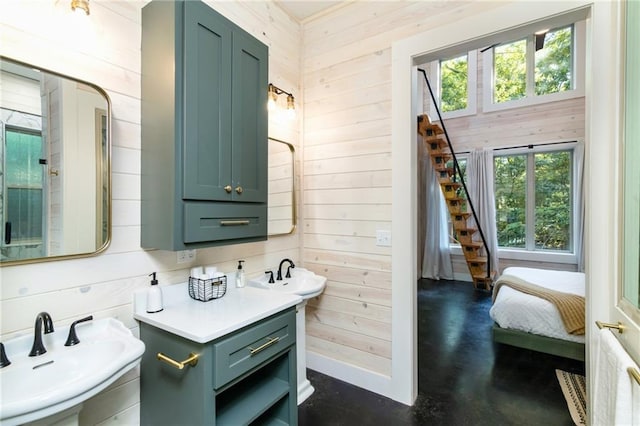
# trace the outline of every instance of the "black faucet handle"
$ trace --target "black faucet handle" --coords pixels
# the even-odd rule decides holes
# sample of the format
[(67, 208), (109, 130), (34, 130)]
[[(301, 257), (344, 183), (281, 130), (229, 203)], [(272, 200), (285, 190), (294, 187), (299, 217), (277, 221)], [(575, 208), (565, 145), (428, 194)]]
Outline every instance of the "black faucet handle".
[(7, 366), (11, 364), (11, 363), (6, 354), (4, 344), (0, 342), (0, 368), (6, 367)]
[(291, 275), (290, 270), (296, 267), (295, 266), (292, 262), (287, 268), (287, 269), (286, 273), (285, 278), (291, 278)]
[(75, 321), (71, 324), (68, 337), (64, 345), (67, 346), (72, 346), (77, 344), (81, 342), (80, 341), (77, 336), (75, 329), (76, 324), (83, 322), (85, 322), (93, 319), (92, 315), (83, 318)]
[(275, 283), (273, 275), (273, 271), (265, 271), (265, 274), (270, 274), (269, 281), (267, 282), (271, 284)]

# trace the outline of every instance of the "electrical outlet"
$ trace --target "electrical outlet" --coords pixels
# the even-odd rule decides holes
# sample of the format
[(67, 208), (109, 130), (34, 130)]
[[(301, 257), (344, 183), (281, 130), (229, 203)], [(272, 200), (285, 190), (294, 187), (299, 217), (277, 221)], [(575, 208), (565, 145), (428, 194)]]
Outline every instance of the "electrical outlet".
[(177, 262), (178, 264), (191, 262), (195, 260), (196, 254), (196, 250), (194, 249), (192, 250), (186, 250), (178, 251), (177, 254)]
[(391, 246), (391, 232), (387, 230), (377, 230), (376, 233), (376, 245), (379, 246), (383, 246), (387, 247)]

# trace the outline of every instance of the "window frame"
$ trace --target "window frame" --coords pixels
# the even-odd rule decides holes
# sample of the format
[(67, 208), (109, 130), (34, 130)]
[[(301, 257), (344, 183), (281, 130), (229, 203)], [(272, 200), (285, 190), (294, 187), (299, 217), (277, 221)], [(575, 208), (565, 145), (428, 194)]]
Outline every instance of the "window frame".
[[(535, 242), (531, 244), (532, 249), (526, 248), (498, 247), (498, 256), (502, 259), (538, 262), (544, 262), (568, 264), (577, 264), (576, 250), (577, 240), (576, 228), (579, 223), (579, 208), (576, 204), (580, 197), (577, 193), (577, 160), (575, 156), (576, 147), (582, 141), (564, 141), (548, 143), (541, 143), (532, 147), (502, 148), (494, 149), (494, 157), (506, 155), (513, 155), (532, 154), (557, 151), (571, 151), (571, 181), (572, 186), (571, 215), (572, 219), (570, 229), (571, 249), (566, 251), (547, 250), (535, 249)], [(527, 201), (527, 226), (533, 226), (535, 231), (535, 223), (530, 221), (534, 216), (535, 210), (535, 201), (530, 207)], [(450, 245), (451, 253), (455, 255), (463, 255), (460, 244), (453, 242)], [(531, 179), (527, 175), (527, 188), (531, 187), (535, 194), (535, 178)], [(467, 153), (456, 154), (459, 161), (468, 158)], [(534, 239), (533, 235), (526, 237)], [(509, 151), (504, 155), (502, 151)]]
[[(526, 78), (527, 84), (525, 97), (519, 99), (498, 103), (494, 102), (494, 46), (482, 52), (482, 98), (483, 112), (492, 112), (521, 107), (530, 106), (585, 96), (585, 66), (586, 24), (584, 20), (573, 23), (573, 64), (572, 89), (561, 92), (541, 95), (535, 95), (535, 57), (534, 34), (526, 36), (527, 46), (527, 73)], [(570, 25), (563, 25), (550, 30), (560, 29)], [(519, 41), (525, 38), (518, 38), (505, 43)]]
[[(441, 94), (441, 79), (440, 62), (456, 58), (467, 54), (467, 108), (458, 110), (443, 112), (441, 109), (441, 103), (438, 107), (443, 119), (448, 119), (474, 115), (477, 113), (478, 60), (477, 51), (473, 50), (468, 52), (452, 55), (429, 62), (429, 74), (436, 83), (432, 88), (435, 96), (439, 103)], [(438, 119), (436, 109), (432, 99), (429, 96), (429, 115), (434, 121)]]

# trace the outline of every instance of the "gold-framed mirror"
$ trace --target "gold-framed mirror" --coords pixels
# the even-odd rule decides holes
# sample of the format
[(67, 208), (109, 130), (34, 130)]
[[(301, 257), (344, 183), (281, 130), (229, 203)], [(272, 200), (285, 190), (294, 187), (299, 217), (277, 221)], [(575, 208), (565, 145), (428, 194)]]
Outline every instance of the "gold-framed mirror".
[(111, 175), (110, 171), (111, 149), (110, 137), (111, 103), (105, 91), (96, 85), (0, 55), (0, 217), (1, 221), (0, 266), (91, 256), (104, 250), (109, 244), (111, 233)]
[(268, 236), (287, 235), (293, 233), (296, 228), (295, 166), (295, 147), (290, 143), (270, 137), (268, 140), (268, 195), (269, 199), (268, 206)]

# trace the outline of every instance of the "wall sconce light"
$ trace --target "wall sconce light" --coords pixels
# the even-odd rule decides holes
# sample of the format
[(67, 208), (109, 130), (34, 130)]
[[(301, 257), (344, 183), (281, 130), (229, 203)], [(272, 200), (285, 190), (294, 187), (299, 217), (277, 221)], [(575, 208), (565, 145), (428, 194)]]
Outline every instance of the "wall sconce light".
[(268, 108), (270, 111), (274, 111), (276, 107), (277, 100), (279, 95), (283, 94), (287, 94), (287, 113), (290, 118), (295, 118), (295, 101), (294, 96), (290, 93), (283, 90), (269, 83), (268, 88)]
[(71, 7), (72, 11), (77, 11), (75, 10), (79, 9), (84, 11), (86, 15), (90, 15), (89, 0), (72, 0), (71, 3)]

